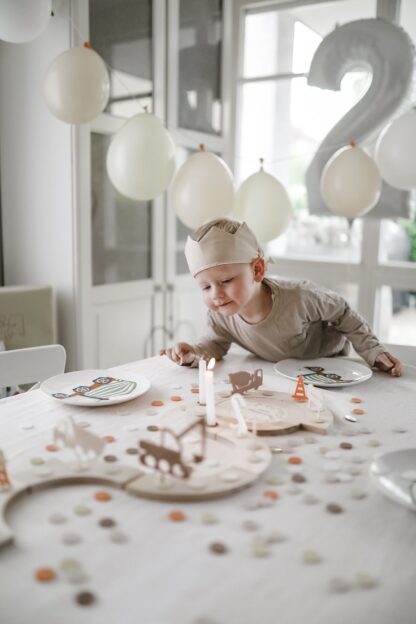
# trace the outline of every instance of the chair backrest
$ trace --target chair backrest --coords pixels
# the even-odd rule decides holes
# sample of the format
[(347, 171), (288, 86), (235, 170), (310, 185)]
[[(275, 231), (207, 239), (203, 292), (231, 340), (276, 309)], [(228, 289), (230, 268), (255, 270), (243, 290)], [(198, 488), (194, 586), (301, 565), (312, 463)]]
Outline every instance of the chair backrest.
[(0, 352), (0, 387), (4, 387), (30, 383), (41, 382), (50, 377), (65, 372), (66, 352), (63, 346), (56, 344)]

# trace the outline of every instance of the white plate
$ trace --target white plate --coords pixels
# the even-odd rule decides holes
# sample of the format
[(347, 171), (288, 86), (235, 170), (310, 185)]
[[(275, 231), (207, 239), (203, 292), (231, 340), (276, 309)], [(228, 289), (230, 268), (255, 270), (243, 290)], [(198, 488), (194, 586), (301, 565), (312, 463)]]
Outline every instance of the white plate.
[(305, 382), (320, 387), (338, 387), (349, 386), (364, 382), (372, 377), (372, 370), (367, 366), (345, 358), (318, 358), (316, 359), (286, 359), (279, 362), (274, 365), (274, 370), (279, 374), (287, 378), (295, 380), (301, 375), (304, 377)]
[(416, 511), (416, 449), (404, 449), (391, 452), (381, 455), (374, 459), (370, 466), (370, 474), (375, 484), (382, 493), (394, 501)]
[(58, 375), (48, 379), (41, 384), (41, 390), (50, 396), (67, 404), (82, 406), (106, 406), (125, 402), (136, 398), (146, 392), (150, 386), (150, 380), (136, 373), (123, 372), (118, 375), (102, 370), (84, 370)]

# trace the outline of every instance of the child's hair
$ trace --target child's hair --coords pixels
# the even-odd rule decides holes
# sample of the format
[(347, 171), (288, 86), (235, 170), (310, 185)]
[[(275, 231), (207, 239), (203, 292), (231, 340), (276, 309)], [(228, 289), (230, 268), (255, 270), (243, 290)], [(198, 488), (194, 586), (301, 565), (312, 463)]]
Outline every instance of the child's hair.
[(227, 232), (233, 234), (238, 230), (241, 225), (241, 222), (225, 218), (217, 218), (206, 223), (197, 228), (193, 234), (192, 238), (198, 242), (214, 227)]

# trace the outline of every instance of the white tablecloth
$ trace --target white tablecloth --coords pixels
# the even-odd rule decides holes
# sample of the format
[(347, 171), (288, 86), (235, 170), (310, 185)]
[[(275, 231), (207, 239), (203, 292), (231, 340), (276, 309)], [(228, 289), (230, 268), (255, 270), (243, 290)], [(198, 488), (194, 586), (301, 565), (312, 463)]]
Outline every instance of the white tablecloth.
[[(11, 506), (7, 518), (16, 535), (15, 543), (0, 550), (0, 623), (5, 624), (103, 624), (110, 623), (125, 624), (276, 624), (343, 624), (413, 624), (416, 620), (416, 514), (382, 496), (369, 479), (368, 468), (373, 455), (401, 448), (416, 447), (416, 368), (405, 367), (403, 377), (397, 380), (378, 372), (365, 384), (324, 392), (336, 416), (332, 432), (324, 437), (303, 432), (265, 439), (273, 446), (283, 447), (286, 452), (273, 456), (270, 468), (252, 487), (224, 499), (199, 503), (177, 504), (140, 499), (110, 487), (113, 499), (105, 504), (94, 500), (95, 485), (76, 485), (40, 491), (22, 497)], [(125, 449), (136, 444), (141, 431), (128, 431), (128, 426), (136, 422), (142, 431), (156, 418), (146, 413), (153, 399), (162, 399), (166, 405), (158, 410), (172, 409), (171, 394), (181, 394), (185, 407), (197, 399), (189, 390), (198, 380), (198, 371), (174, 365), (165, 358), (154, 357), (112, 370), (140, 372), (151, 380), (151, 389), (138, 399), (112, 408), (75, 408), (61, 404), (39, 390), (0, 401), (0, 447), (7, 456), (9, 476), (21, 469), (31, 469), (30, 457), (51, 458), (44, 446), (52, 441), (51, 430), (61, 415), (72, 414), (77, 421), (89, 421), (91, 430), (100, 435), (112, 435), (117, 439), (105, 450), (137, 468), (137, 456), (126, 455)], [(264, 367), (264, 388), (293, 392), (294, 383), (273, 373), (272, 365), (248, 356), (232, 355), (216, 367), (216, 387), (224, 390), (227, 372)], [(59, 566), (67, 557), (78, 559), (89, 578), (80, 585), (70, 584)], [(253, 556), (252, 542), (277, 530), (288, 539), (270, 545), (268, 557)], [(337, 462), (342, 473), (361, 471), (350, 483), (327, 483), (326, 463)], [(108, 530), (97, 524), (102, 517), (112, 517), (129, 540), (121, 544), (110, 543)], [(364, 413), (357, 424), (350, 424), (341, 417), (353, 408), (351, 396), (362, 397)], [(58, 579), (50, 584), (34, 581), (34, 570), (47, 565), (58, 571)], [(73, 600), (76, 593), (84, 589), (94, 592), (96, 604), (83, 608)], [(372, 590), (355, 587), (354, 580), (359, 573), (367, 573), (378, 582)], [(353, 586), (343, 593), (331, 591), (330, 582), (337, 576)], [(268, 507), (256, 507), (256, 502), (268, 500), (263, 493), (270, 489), (278, 492), (279, 498)], [(61, 542), (63, 533), (76, 532), (83, 540), (72, 547)], [(186, 521), (174, 523), (166, 517), (172, 509), (181, 509), (186, 515)], [(321, 556), (321, 563), (304, 563), (304, 553), (312, 549)], [(90, 516), (76, 516), (73, 508), (82, 502), (92, 509)], [(63, 525), (50, 524), (49, 515), (58, 511), (68, 519)], [(208, 546), (219, 541), (228, 547), (225, 554), (213, 554)], [(302, 457), (303, 463), (295, 468), (287, 462), (292, 443), (292, 454)], [(217, 516), (217, 524), (205, 525), (200, 518), (206, 511)], [(321, 452), (322, 446), (341, 453), (340, 459), (330, 460)], [(334, 515), (325, 509), (328, 503), (338, 503), (344, 511)], [(306, 483), (295, 484), (292, 479), (294, 469), (306, 476)], [(353, 450), (343, 450), (338, 447), (343, 440), (353, 443)], [(249, 519), (259, 526), (250, 532), (242, 524)], [(269, 477), (279, 477), (281, 485), (269, 485)], [(349, 436), (365, 427), (371, 432)], [(353, 498), (357, 491), (367, 495), (363, 498)], [(56, 454), (65, 460), (67, 450)], [(306, 502), (316, 496), (316, 505)], [(379, 448), (368, 444), (379, 440)]]

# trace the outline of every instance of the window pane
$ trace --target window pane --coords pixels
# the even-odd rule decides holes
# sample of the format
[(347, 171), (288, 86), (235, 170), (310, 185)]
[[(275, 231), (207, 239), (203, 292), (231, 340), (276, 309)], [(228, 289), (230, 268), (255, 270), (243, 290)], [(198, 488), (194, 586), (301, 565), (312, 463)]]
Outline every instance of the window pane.
[(382, 220), (381, 229), (380, 262), (385, 263), (394, 263), (401, 262), (414, 263), (415, 273), (415, 285), (416, 283), (416, 220), (412, 219), (401, 219), (395, 220), (388, 219)]
[(111, 68), (110, 80), (111, 80), (110, 98), (106, 111), (113, 115), (127, 117), (142, 111), (144, 106), (148, 106), (152, 110), (153, 87), (152, 62), (152, 0), (143, 0), (90, 0), (90, 44)]
[(180, 0), (179, 62), (178, 107), (178, 126), (211, 134), (219, 134), (221, 130), (221, 62), (222, 22), (222, 0)]
[[(176, 218), (176, 251), (175, 255), (176, 263), (176, 274), (180, 275), (189, 273), (189, 271), (184, 252), (185, 245), (188, 235), (191, 236), (193, 233), (193, 229), (189, 228), (185, 225), (184, 225), (180, 219)], [(178, 169), (187, 160), (198, 150), (192, 150), (181, 147), (177, 147), (177, 165)]]
[(381, 288), (379, 304), (379, 317), (378, 322), (380, 339), (385, 342), (389, 342), (403, 345), (416, 346), (416, 279), (415, 282), (415, 289), (410, 291), (395, 289), (385, 285)]
[(91, 149), (92, 197), (91, 201), (92, 211), (92, 259), (93, 285), (97, 285), (136, 280), (147, 278), (151, 277), (151, 206), (149, 202), (138, 202), (130, 200), (118, 193), (109, 181), (106, 170), (106, 155), (112, 136), (92, 133), (91, 138)]

